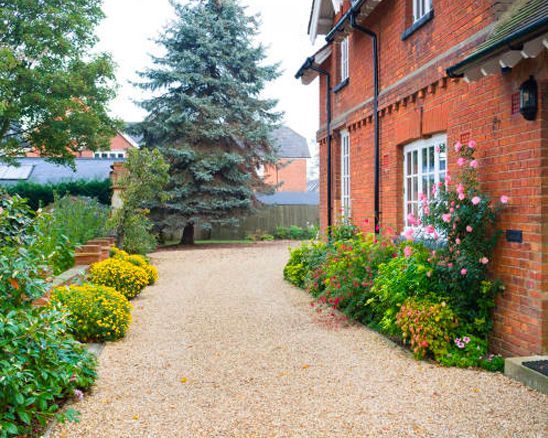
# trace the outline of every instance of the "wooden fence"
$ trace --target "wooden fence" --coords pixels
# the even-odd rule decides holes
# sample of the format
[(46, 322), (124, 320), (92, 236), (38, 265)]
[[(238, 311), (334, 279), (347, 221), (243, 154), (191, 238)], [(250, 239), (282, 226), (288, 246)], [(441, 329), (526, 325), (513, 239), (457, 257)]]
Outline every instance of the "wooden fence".
[(273, 233), (277, 226), (288, 227), (293, 225), (305, 227), (319, 224), (319, 205), (272, 205), (262, 207), (254, 214), (243, 219), (238, 226), (214, 225), (212, 231), (208, 232), (200, 229), (199, 224), (196, 228), (195, 235), (196, 240), (212, 239), (213, 240), (239, 240), (244, 239), (246, 235), (259, 231), (269, 233)]

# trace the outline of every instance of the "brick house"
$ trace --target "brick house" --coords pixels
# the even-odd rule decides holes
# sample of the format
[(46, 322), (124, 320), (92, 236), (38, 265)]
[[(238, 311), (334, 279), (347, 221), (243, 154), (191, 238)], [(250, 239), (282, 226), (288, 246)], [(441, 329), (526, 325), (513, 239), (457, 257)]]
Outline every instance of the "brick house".
[[(123, 159), (127, 158), (127, 151), (133, 148), (139, 148), (138, 143), (128, 134), (121, 132), (117, 132), (116, 136), (112, 138), (109, 151), (93, 151), (85, 149), (74, 155), (78, 158), (113, 159)], [(33, 151), (29, 151), (26, 156), (29, 157), (40, 157), (39, 153)]]
[(259, 172), (267, 184), (278, 186), (276, 191), (281, 192), (307, 192), (307, 160), (311, 157), (306, 139), (292, 129), (286, 126), (281, 126), (274, 131), (272, 135), (279, 159), (276, 165), (267, 165)]
[[(545, 354), (548, 350), (548, 50), (548, 2), (544, 0), (314, 0), (308, 30), (312, 39), (325, 34), (327, 44), (304, 63), (297, 75), (307, 85), (319, 76), (320, 108), (320, 125), (317, 136), (320, 147), (320, 216), (323, 229), (342, 215), (351, 215), (352, 221), (365, 231), (374, 231), (376, 222), (380, 227), (390, 226), (401, 232), (405, 229), (407, 213), (417, 209), (419, 192), (427, 194), (432, 183), (444, 180), (447, 171), (457, 173), (456, 158), (451, 146), (457, 141), (477, 140), (482, 189), (495, 199), (504, 194), (510, 197), (509, 207), (503, 213), (500, 226), (506, 233), (499, 244), (493, 273), (503, 280), (507, 290), (498, 300), (492, 343), (495, 350), (505, 355)], [(527, 98), (536, 94), (536, 101)]]

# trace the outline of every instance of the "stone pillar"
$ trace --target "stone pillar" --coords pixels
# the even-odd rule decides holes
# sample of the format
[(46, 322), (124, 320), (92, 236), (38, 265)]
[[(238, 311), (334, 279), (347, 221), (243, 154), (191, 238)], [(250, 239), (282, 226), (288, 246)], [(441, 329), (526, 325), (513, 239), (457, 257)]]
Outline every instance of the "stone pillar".
[(113, 193), (111, 203), (113, 209), (119, 209), (122, 205), (121, 193), (123, 189), (121, 182), (128, 174), (128, 172), (124, 162), (115, 162), (111, 167), (111, 174), (110, 174), (112, 185)]

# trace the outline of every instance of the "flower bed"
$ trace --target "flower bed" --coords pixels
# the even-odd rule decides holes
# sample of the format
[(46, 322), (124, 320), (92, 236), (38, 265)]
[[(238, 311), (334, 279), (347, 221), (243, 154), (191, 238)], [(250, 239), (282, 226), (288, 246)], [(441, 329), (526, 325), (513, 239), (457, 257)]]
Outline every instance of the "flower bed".
[(406, 230), (403, 238), (394, 239), (390, 226), (374, 235), (362, 235), (354, 225), (342, 225), (332, 229), (332, 240), (327, 243), (309, 243), (293, 250), (284, 272), (285, 278), (297, 286), (304, 288), (314, 297), (314, 306), (333, 308), (408, 345), (418, 359), (431, 358), (443, 365), (467, 367), (472, 366), (493, 370), (502, 370), (503, 358), (488, 353), (488, 336), (492, 328), (492, 311), (495, 305), (495, 296), (504, 289), (500, 282), (490, 279), (488, 268), (500, 233), (496, 229), (497, 212), (509, 201), (505, 195), (500, 198), (500, 202), (494, 203), (480, 191), (477, 176), (478, 161), (473, 158), (477, 144), (472, 141), (468, 145), (456, 144), (455, 151), (459, 156), (457, 163), (461, 169), (455, 181), (448, 174), (445, 181), (432, 187), (432, 196), (421, 195), (421, 217), (408, 216), (408, 222), (414, 226)]

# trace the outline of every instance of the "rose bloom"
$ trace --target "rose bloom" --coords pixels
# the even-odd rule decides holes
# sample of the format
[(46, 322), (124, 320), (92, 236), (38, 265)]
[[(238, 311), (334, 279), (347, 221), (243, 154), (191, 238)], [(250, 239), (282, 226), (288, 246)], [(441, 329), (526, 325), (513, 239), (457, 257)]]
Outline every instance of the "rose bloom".
[(475, 169), (479, 168), (478, 167), (478, 163), (477, 160), (472, 160), (470, 163), (470, 167), (474, 168)]
[(466, 268), (462, 268), (460, 272), (462, 276), (463, 274), (463, 276), (467, 275), (467, 270)]
[(478, 205), (481, 201), (481, 198), (477, 196), (476, 195), (473, 199), (472, 197), (472, 202), (474, 205)]
[(404, 234), (407, 240), (413, 240), (414, 232), (415, 231), (411, 228), (408, 228), (405, 232)]
[(477, 145), (476, 141), (474, 140), (470, 140), (468, 144), (468, 147), (471, 149), (475, 149)]
[(404, 249), (404, 254), (406, 258), (408, 258), (412, 255), (413, 251), (413, 249), (411, 247), (407, 246)]
[(460, 141), (459, 141), (455, 143), (454, 148), (456, 152), (458, 152), (462, 149), (462, 145)]
[(483, 257), (480, 259), (480, 263), (484, 264), (484, 265), (489, 263), (489, 259), (487, 257)]
[(455, 241), (457, 245), (460, 245), (461, 244), (461, 240), (458, 238), (457, 237)]
[(461, 167), (466, 163), (466, 159), (462, 157), (460, 157), (457, 161), (458, 166)]
[(465, 194), (463, 193), (459, 193), (458, 195), (458, 199), (462, 201), (463, 200), (465, 199)]
[(466, 226), (466, 231), (470, 233), (473, 231), (473, 227), (469, 225)]
[(449, 223), (451, 220), (451, 214), (447, 213), (448, 214), (443, 214), (442, 216), (442, 220), (447, 223)]
[(504, 195), (502, 197), (501, 195), (500, 201), (501, 203), (506, 204), (507, 204), (509, 200), (508, 196)]
[(434, 233), (435, 229), (432, 225), (428, 225), (425, 230), (428, 234), (432, 234)]

